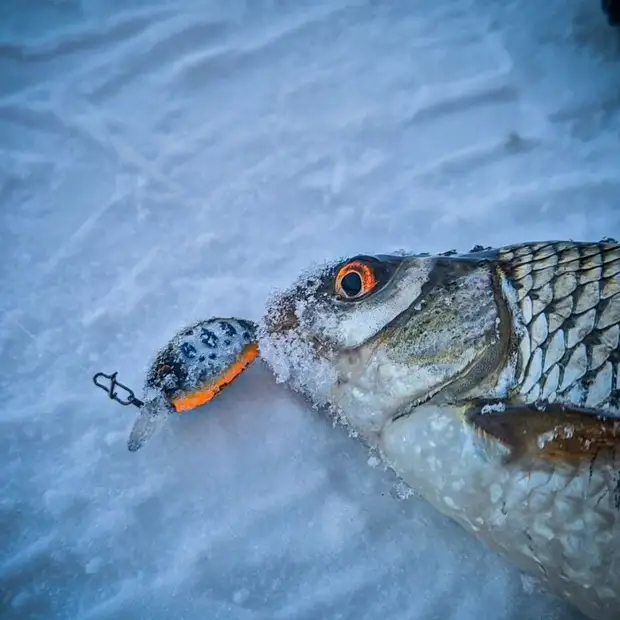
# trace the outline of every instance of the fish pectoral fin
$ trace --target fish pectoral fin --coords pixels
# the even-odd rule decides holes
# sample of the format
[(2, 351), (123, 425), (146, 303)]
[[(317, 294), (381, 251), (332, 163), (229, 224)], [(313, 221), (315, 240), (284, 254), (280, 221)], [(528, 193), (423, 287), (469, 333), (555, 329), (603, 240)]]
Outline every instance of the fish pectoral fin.
[(596, 411), (547, 403), (543, 407), (508, 401), (473, 402), (464, 413), (464, 421), (472, 427), (486, 453), (492, 456), (499, 456), (503, 463), (510, 463), (525, 458), (550, 462), (577, 463), (606, 457), (615, 460), (616, 450), (620, 456), (620, 418), (604, 415)]

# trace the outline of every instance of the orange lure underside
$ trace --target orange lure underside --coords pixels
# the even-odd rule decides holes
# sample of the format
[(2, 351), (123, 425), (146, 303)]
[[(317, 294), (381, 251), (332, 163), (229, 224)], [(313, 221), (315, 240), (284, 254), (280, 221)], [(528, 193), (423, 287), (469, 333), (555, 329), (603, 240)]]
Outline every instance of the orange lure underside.
[(205, 404), (211, 400), (223, 389), (245, 370), (259, 357), (259, 348), (257, 343), (250, 343), (243, 351), (236, 362), (225, 371), (213, 382), (194, 392), (177, 397), (170, 401), (176, 412), (180, 413), (191, 410)]

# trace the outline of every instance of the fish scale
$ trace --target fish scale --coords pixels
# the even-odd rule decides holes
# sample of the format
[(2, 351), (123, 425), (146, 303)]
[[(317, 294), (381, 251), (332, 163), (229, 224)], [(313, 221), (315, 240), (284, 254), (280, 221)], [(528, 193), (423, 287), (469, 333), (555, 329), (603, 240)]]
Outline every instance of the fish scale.
[(620, 246), (614, 242), (586, 243), (552, 242), (509, 246), (499, 252), (501, 270), (516, 291), (517, 321), (523, 325), (518, 337), (517, 393), (530, 403), (542, 400), (583, 407), (594, 407), (610, 415), (620, 417), (620, 388), (618, 381), (620, 318)]

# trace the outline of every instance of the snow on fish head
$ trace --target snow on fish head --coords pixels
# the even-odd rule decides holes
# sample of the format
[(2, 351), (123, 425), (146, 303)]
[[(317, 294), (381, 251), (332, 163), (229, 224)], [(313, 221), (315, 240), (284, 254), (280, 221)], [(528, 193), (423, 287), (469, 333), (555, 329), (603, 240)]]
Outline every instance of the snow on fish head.
[(478, 272), (476, 266), (442, 257), (411, 255), (360, 255), (318, 267), (304, 274), (288, 289), (276, 294), (270, 299), (261, 332), (260, 354), (271, 367), (275, 375), (318, 405), (330, 405), (354, 428), (363, 433), (378, 432), (388, 420), (404, 409), (428, 398), (444, 385), (457, 377), (480, 351), (480, 334), (493, 327), (496, 316), (485, 307), (485, 299), (494, 307), (488, 271)]

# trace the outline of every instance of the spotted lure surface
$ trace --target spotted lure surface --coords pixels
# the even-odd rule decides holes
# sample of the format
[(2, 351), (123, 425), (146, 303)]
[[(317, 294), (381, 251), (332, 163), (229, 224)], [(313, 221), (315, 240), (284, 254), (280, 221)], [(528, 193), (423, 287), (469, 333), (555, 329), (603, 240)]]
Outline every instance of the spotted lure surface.
[(249, 321), (232, 318), (214, 318), (194, 323), (177, 333), (166, 346), (157, 353), (148, 370), (143, 391), (140, 414), (136, 420), (129, 436), (128, 447), (131, 452), (137, 451), (162, 426), (169, 414), (185, 412), (208, 403), (224, 389), (259, 356), (256, 340), (256, 325)]

